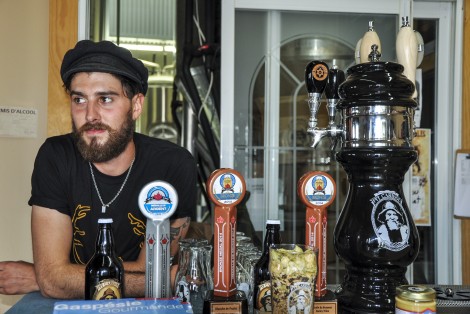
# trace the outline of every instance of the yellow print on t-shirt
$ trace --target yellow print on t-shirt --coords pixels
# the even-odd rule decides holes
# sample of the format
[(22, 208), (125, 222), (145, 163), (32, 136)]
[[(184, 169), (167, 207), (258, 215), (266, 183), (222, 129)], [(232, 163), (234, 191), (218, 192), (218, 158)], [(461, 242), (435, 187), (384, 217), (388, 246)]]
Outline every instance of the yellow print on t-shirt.
[[(145, 223), (141, 220), (137, 218), (130, 213), (128, 213), (128, 218), (130, 222), (130, 223), (133, 227), (133, 231), (136, 235), (145, 239), (146, 227)], [(143, 240), (140, 245), (140, 248), (142, 248), (144, 244)]]
[(84, 265), (86, 263), (81, 260), (79, 252), (78, 252), (80, 248), (83, 248), (83, 244), (79, 238), (85, 236), (86, 232), (80, 229), (79, 228), (77, 222), (86, 216), (88, 211), (90, 211), (91, 207), (87, 206), (78, 205), (75, 210), (72, 218), (73, 236), (73, 245), (72, 249), (73, 251), (73, 255), (75, 263)]

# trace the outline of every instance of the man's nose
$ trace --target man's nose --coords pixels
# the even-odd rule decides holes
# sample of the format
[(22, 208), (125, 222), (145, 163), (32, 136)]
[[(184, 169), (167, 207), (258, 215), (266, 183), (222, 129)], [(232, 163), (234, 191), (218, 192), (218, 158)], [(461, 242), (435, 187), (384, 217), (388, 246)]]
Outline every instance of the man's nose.
[(86, 120), (89, 122), (99, 121), (100, 120), (100, 116), (99, 105), (94, 102), (89, 102), (87, 107), (86, 116)]

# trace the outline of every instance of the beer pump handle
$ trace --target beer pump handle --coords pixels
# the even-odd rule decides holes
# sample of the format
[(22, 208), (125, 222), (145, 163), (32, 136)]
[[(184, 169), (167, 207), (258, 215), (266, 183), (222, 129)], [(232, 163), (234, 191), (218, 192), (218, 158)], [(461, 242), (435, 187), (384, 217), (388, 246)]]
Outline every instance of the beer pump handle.
[(327, 282), (326, 273), (327, 275), (327, 207), (334, 201), (336, 194), (336, 186), (335, 182), (331, 176), (324, 172), (312, 171), (302, 176), (298, 182), (297, 188), (297, 192), (300, 199), (306, 206), (305, 231), (305, 245), (314, 247), (318, 249), (317, 268), (317, 275), (315, 289), (315, 297), (320, 300), (327, 292), (326, 286)]
[(331, 126), (335, 124), (336, 109), (336, 105), (339, 99), (338, 91), (340, 84), (345, 81), (345, 76), (344, 71), (340, 70), (335, 64), (329, 71), (325, 92), (328, 104), (327, 106), (329, 117), (329, 125)]
[[(397, 60), (404, 68), (403, 74), (410, 80), (415, 84), (416, 76), (416, 72), (418, 56), (418, 39), (415, 33), (411, 27), (409, 23), (408, 17), (402, 17), (402, 25), (398, 33), (396, 41), (396, 48)], [(415, 88), (412, 98), (417, 98), (417, 92)]]
[(381, 49), (381, 45), (380, 40), (375, 30), (374, 31), (373, 21), (369, 21), (369, 27), (367, 33), (366, 31), (364, 35), (362, 38), (360, 45), (360, 63), (370, 62), (369, 61), (369, 56), (371, 49), (372, 45), (377, 45), (377, 48), (380, 53)]
[(326, 86), (328, 73), (328, 68), (327, 64), (322, 61), (315, 60), (308, 63), (305, 69), (305, 81), (307, 90), (309, 95), (312, 94), (316, 94), (320, 98)]
[(170, 249), (171, 239), (169, 218), (176, 210), (178, 203), (178, 196), (175, 188), (167, 182), (158, 180), (149, 183), (143, 187), (139, 195), (138, 200), (139, 207), (143, 215), (147, 217), (146, 230), (146, 240), (145, 244), (146, 252), (145, 296), (148, 298), (168, 298), (172, 296), (170, 274)]
[(424, 41), (422, 36), (417, 30), (414, 31), (417, 39), (418, 47), (418, 53), (416, 67), (418, 68), (421, 64), (423, 60), (424, 56)]
[(321, 61), (315, 60), (308, 63), (305, 70), (305, 83), (307, 88), (308, 94), (308, 103), (310, 111), (310, 116), (308, 124), (307, 133), (314, 134), (315, 130), (317, 126), (317, 115), (320, 104), (321, 96), (326, 86), (328, 74), (329, 70), (327, 64)]
[(214, 279), (214, 287), (213, 296), (228, 297), (233, 296), (237, 293), (236, 276), (236, 239), (237, 211), (236, 207), (243, 199), (246, 191), (246, 187), (244, 179), (239, 172), (228, 168), (224, 168), (213, 171), (207, 181), (206, 188), (208, 196), (215, 206), (214, 211), (214, 269), (213, 273)]
[[(325, 90), (325, 94), (327, 99), (327, 109), (329, 118), (329, 122), (328, 127), (332, 131), (337, 129), (336, 124), (336, 106), (340, 98), (338, 93), (339, 87), (345, 80), (345, 76), (344, 71), (340, 70), (336, 65), (333, 65), (329, 72), (326, 86)], [(332, 132), (330, 137), (331, 141), (331, 145), (330, 150), (334, 151), (337, 144), (338, 138), (341, 133), (336, 133)]]

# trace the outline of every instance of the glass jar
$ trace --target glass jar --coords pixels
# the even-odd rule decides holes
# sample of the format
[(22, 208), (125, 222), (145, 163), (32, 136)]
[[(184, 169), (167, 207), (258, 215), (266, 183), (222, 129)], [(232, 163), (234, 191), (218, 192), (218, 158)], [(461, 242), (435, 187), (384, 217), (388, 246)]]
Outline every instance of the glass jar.
[(184, 302), (190, 302), (194, 313), (201, 313), (206, 292), (213, 289), (213, 277), (211, 267), (211, 261), (212, 247), (207, 240), (199, 239), (184, 239), (179, 241), (180, 248), (179, 259), (179, 267), (175, 279), (175, 297)]
[(397, 287), (396, 291), (395, 306), (395, 313), (401, 314), (420, 313), (424, 313), (429, 314), (436, 313), (436, 293), (434, 289), (425, 286), (417, 285), (404, 285)]

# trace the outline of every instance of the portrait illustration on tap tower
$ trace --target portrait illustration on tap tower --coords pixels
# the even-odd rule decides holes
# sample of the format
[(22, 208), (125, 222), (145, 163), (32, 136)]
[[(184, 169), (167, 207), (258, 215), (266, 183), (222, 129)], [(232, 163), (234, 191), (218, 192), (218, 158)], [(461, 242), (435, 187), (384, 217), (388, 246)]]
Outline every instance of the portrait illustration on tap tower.
[(373, 207), (371, 217), (371, 221), (376, 235), (381, 242), (380, 245), (389, 250), (394, 251), (400, 251), (408, 245), (409, 233), (410, 228), (408, 218), (402, 205), (402, 201), (398, 193), (391, 191), (382, 191), (375, 194), (371, 201)]

